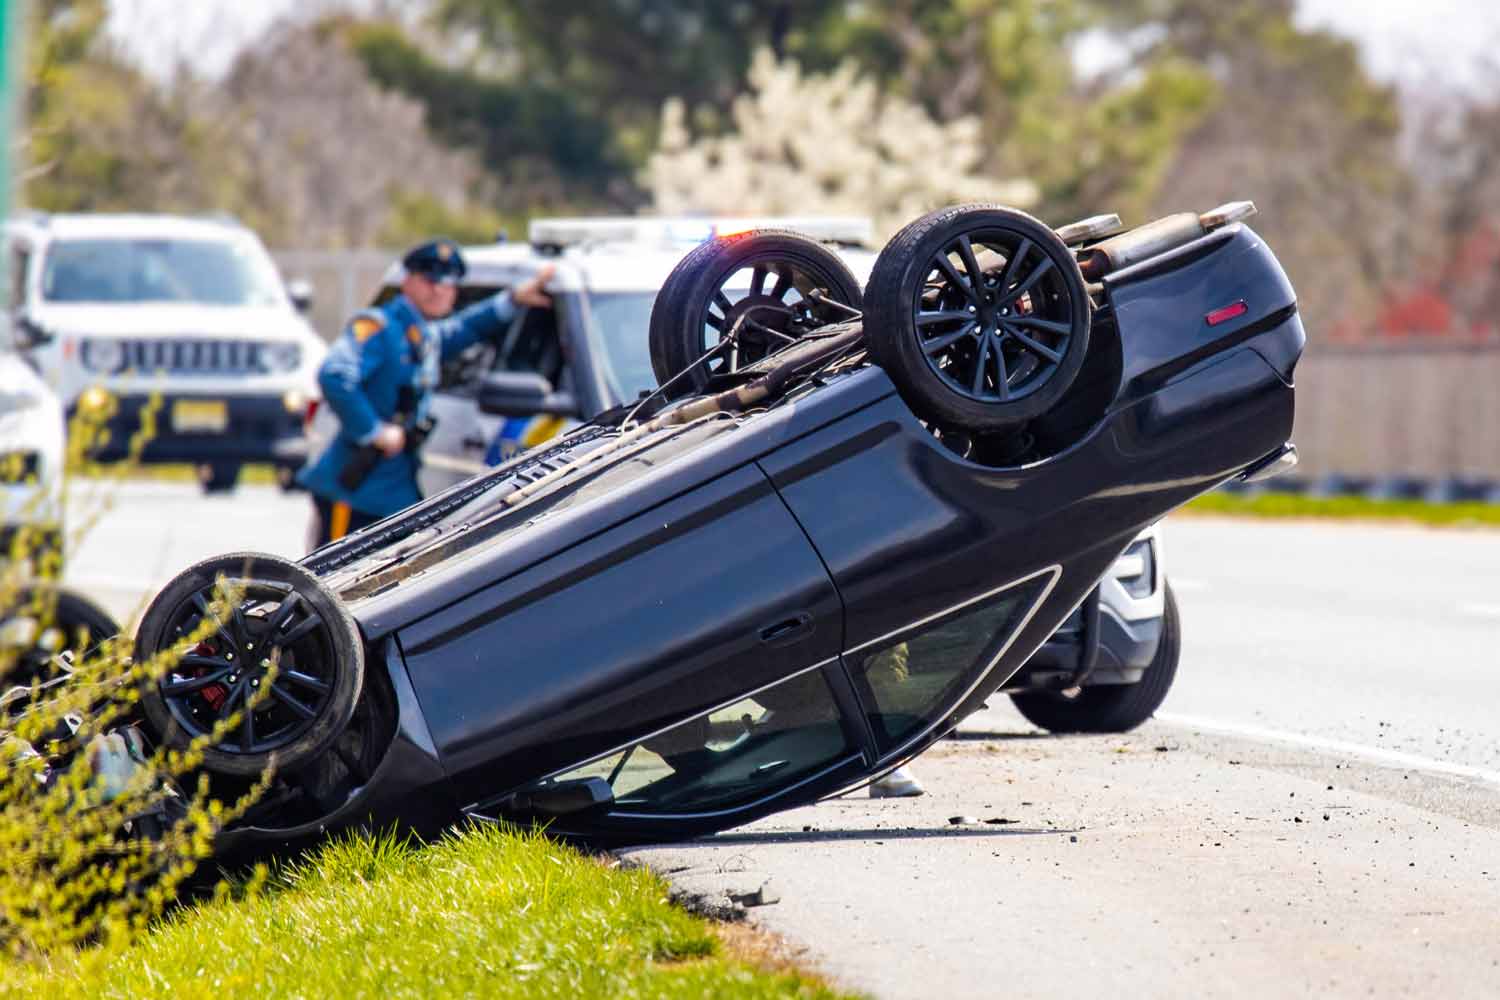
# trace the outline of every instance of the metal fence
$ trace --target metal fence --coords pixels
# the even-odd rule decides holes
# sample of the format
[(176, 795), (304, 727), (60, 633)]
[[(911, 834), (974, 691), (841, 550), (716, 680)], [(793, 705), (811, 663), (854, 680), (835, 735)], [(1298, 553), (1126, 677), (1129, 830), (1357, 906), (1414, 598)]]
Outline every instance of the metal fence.
[[(1467, 477), (1500, 482), (1500, 341), (1460, 344), (1434, 342), (1311, 347), (1297, 368), (1298, 409), (1294, 434), (1301, 460), (1299, 474), (1312, 479), (1333, 475), (1367, 478), (1402, 476), (1422, 478)], [(368, 304), (398, 250), (332, 251), (282, 250), (272, 253), (285, 278), (310, 280), (316, 290), (311, 320), (319, 333), (331, 341), (354, 312)]]
[(1294, 437), (1299, 449), (1300, 473), (1314, 479), (1332, 474), (1373, 478), (1400, 476), (1423, 478), (1462, 477), (1500, 481), (1500, 341), (1463, 344), (1437, 343), (1310, 348), (1297, 368), (1298, 393)]
[(399, 255), (399, 251), (370, 250), (320, 251), (288, 249), (272, 251), (272, 255), (284, 278), (289, 281), (303, 279), (311, 283), (315, 292), (310, 320), (316, 331), (328, 341), (334, 339), (352, 314), (367, 305), (373, 297), (387, 268)]

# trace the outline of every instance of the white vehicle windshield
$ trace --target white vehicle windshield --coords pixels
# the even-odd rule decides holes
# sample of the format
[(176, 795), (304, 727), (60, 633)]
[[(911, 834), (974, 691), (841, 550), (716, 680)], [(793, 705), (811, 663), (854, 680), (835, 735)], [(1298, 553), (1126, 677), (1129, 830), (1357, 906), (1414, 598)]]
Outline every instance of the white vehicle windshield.
[(590, 336), (594, 339), (605, 364), (607, 376), (618, 400), (627, 401), (637, 398), (640, 392), (654, 390), (657, 386), (650, 359), (648, 337), (651, 310), (656, 296), (654, 291), (594, 293), (588, 299)]
[(48, 249), (40, 293), (45, 300), (62, 303), (122, 303), (173, 302), (228, 306), (278, 305), (284, 300), (279, 278), (267, 255), (250, 240), (94, 238), (59, 240)]

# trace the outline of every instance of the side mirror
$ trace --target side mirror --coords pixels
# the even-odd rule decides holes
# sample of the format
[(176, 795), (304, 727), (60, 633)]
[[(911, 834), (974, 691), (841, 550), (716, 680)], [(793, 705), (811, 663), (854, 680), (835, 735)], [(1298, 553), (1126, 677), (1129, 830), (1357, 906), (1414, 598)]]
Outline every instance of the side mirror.
[(311, 309), (314, 301), (314, 289), (310, 281), (300, 277), (287, 283), (286, 290), (292, 303), (299, 313), (307, 314)]
[(42, 346), (51, 342), (55, 339), (55, 335), (25, 315), (17, 315), (14, 320), (14, 336), (15, 344), (18, 349), (25, 350)]
[(538, 374), (526, 372), (493, 372), (486, 375), (480, 385), (478, 395), (478, 409), (487, 414), (510, 417), (524, 417), (538, 415), (572, 416), (577, 414), (577, 402), (570, 393), (555, 391), (547, 379)]
[(598, 776), (580, 779), (561, 781), (513, 794), (507, 804), (510, 810), (557, 816), (610, 806), (614, 801), (613, 791), (608, 782)]

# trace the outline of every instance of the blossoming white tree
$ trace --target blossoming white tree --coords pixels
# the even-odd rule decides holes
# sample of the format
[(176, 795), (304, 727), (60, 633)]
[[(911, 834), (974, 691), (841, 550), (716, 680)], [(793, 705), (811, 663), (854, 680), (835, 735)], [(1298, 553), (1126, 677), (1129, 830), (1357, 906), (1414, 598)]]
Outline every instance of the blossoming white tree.
[(804, 74), (793, 60), (778, 62), (768, 49), (756, 53), (748, 76), (749, 90), (732, 105), (734, 132), (694, 138), (687, 125), (684, 103), (674, 98), (664, 103), (659, 149), (650, 157), (642, 178), (657, 211), (666, 214), (851, 214), (872, 216), (878, 239), (884, 239), (924, 212), (946, 204), (983, 200), (1025, 207), (1037, 199), (1036, 187), (1028, 181), (987, 176), (978, 120), (969, 116), (938, 123), (919, 105), (882, 93), (849, 62), (830, 74)]

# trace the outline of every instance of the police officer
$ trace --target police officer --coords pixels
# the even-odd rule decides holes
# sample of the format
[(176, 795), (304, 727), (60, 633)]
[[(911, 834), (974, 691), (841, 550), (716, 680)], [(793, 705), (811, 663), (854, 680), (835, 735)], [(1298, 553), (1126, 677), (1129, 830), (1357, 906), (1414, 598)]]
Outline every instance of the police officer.
[[(507, 329), (519, 306), (551, 308), (551, 298), (542, 289), (555, 270), (548, 264), (528, 281), (472, 305), (450, 317), (466, 266), (456, 244), (444, 238), (414, 246), (402, 260), (406, 273), (398, 295), (384, 305), (357, 313), (331, 348), (318, 374), (325, 403), (339, 419), (340, 429), (330, 446), (300, 471), (297, 481), (311, 492), (316, 510), (314, 545), (322, 545), (418, 502), (417, 458), (406, 431), (425, 417), (431, 392), (436, 388), (442, 362), (482, 339), (496, 339)], [(367, 445), (378, 451), (379, 459), (356, 487), (341, 486), (340, 475)]]

